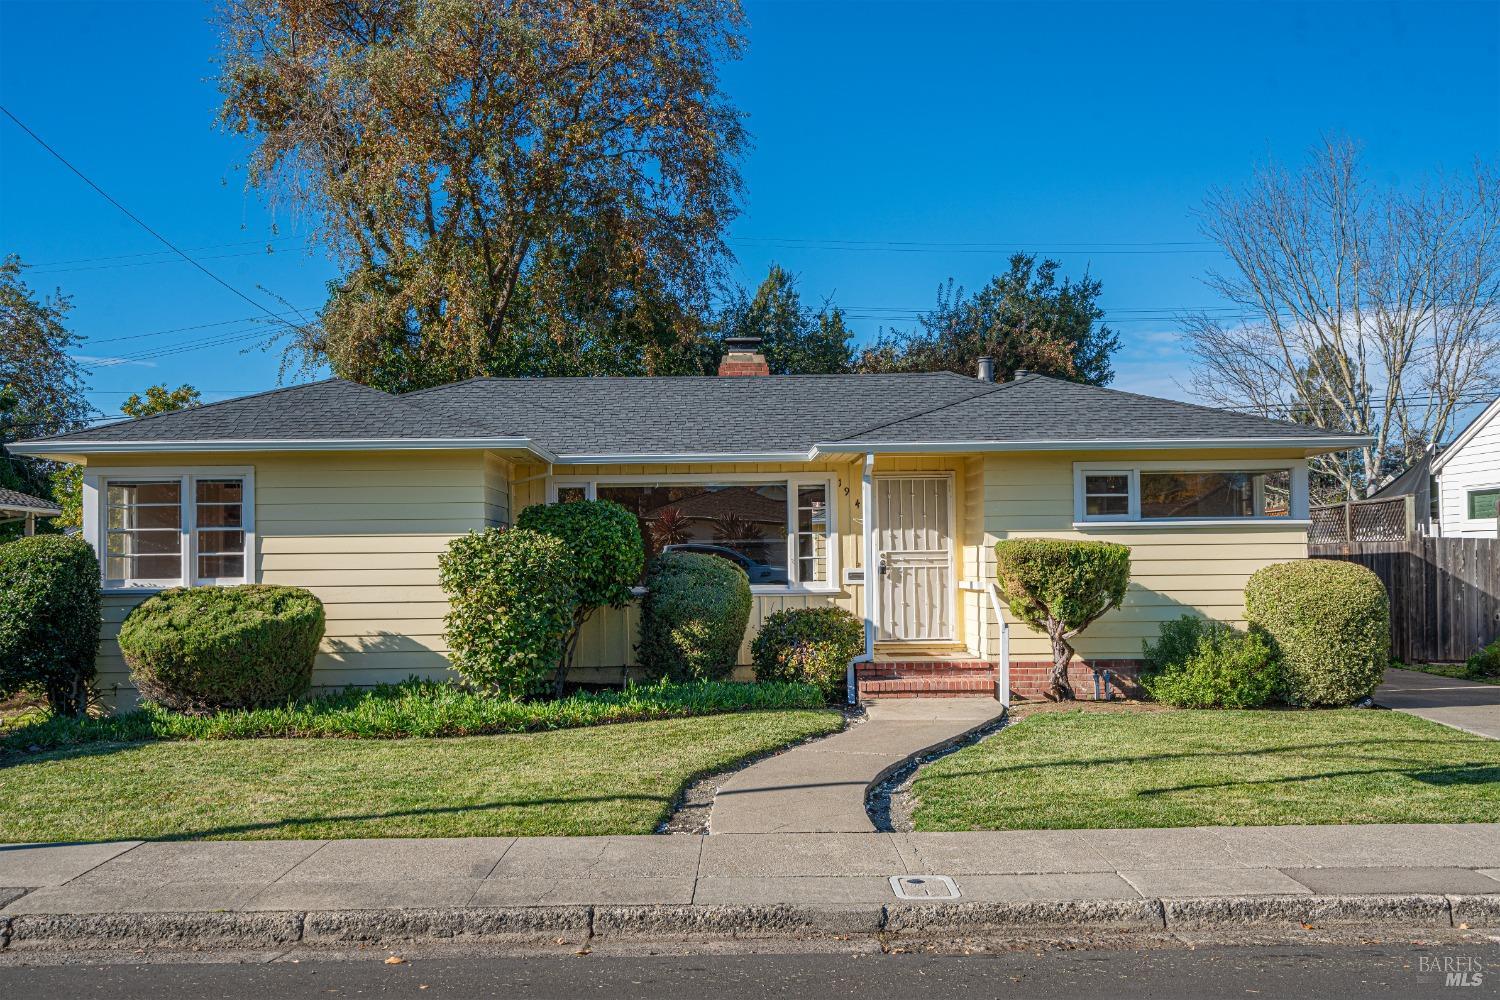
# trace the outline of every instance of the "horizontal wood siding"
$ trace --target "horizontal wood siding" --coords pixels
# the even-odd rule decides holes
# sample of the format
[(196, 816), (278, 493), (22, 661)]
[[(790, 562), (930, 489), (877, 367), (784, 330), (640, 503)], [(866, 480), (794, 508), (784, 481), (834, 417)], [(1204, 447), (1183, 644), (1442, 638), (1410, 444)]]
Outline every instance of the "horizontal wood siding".
[[(1132, 549), (1132, 580), (1123, 606), (1095, 622), (1074, 642), (1080, 656), (1089, 659), (1139, 659), (1143, 641), (1157, 637), (1160, 623), (1190, 612), (1243, 625), (1243, 587), (1252, 573), (1264, 565), (1308, 557), (1305, 528), (1260, 525), (1199, 527), (1178, 524), (1149, 528), (1073, 528), (1073, 461), (1121, 461), (1232, 459), (1233, 453), (1220, 452), (1119, 455), (1105, 452), (1067, 455), (1020, 454), (987, 456), (982, 461), (985, 583), (993, 579), (993, 543), (1001, 538), (1050, 537), (1102, 540), (1124, 543)], [(1010, 620), (1012, 659), (1051, 659), (1047, 638)], [(987, 601), (975, 608), (983, 617), (983, 654), (990, 659), (999, 657), (999, 634)], [(1256, 458), (1299, 457), (1291, 454), (1257, 453)]]
[[(114, 467), (133, 465), (254, 466), (258, 581), (307, 587), (324, 603), (328, 626), (312, 679), (317, 689), (398, 681), (410, 675), (439, 676), (448, 672), (443, 622), (448, 606), (438, 580), (437, 558), (454, 536), (508, 519), (508, 463), (478, 452), (413, 452), (370, 455), (351, 453), (120, 458), (90, 464)], [(116, 640), (119, 624), (141, 595), (107, 595), (98, 664), (102, 688), (127, 703), (135, 697)]]

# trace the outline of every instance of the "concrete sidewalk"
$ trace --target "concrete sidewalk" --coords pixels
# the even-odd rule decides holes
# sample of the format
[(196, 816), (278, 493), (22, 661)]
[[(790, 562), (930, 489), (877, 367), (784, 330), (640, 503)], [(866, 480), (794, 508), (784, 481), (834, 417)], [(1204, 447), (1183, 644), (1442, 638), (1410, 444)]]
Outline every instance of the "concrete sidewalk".
[(290, 934), (301, 943), (530, 936), (560, 942), (611, 934), (700, 938), (819, 934), (966, 933), (1001, 927), (1015, 933), (1043, 928), (1151, 930), (1229, 925), (1291, 927), (1318, 922), (1382, 922), (1425, 927), (1500, 927), (1500, 824), (1259, 827), (910, 834), (875, 833), (412, 840), (167, 842), (0, 847), (0, 913), (0, 941), (10, 948), (149, 947), (167, 942), (214, 948), (227, 941), (268, 947)]
[(1377, 704), (1492, 739), (1500, 739), (1500, 686), (1444, 677), (1411, 670), (1391, 668), (1386, 671), (1384, 681), (1373, 696)]
[(867, 789), (915, 755), (956, 740), (998, 719), (1005, 710), (994, 698), (935, 698), (917, 699), (871, 700), (866, 706), (865, 720), (838, 734), (798, 746), (736, 772), (719, 787), (709, 818), (710, 834), (869, 832), (876, 830), (865, 809)]

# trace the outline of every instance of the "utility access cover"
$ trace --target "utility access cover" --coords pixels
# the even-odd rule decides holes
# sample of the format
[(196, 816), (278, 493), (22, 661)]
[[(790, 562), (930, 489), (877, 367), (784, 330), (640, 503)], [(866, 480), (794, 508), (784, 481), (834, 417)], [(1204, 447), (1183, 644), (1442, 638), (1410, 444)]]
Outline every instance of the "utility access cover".
[(891, 876), (890, 881), (893, 892), (897, 898), (915, 900), (956, 900), (961, 895), (952, 878), (944, 875), (923, 875), (921, 876)]

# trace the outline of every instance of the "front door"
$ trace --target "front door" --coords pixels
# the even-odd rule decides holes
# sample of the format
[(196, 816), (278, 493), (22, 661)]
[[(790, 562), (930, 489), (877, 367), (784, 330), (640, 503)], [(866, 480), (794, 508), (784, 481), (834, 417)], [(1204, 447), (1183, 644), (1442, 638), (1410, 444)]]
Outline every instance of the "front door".
[(875, 478), (875, 540), (879, 586), (879, 639), (902, 641), (946, 641), (954, 639), (952, 590), (953, 568), (950, 489), (950, 478), (893, 476)]

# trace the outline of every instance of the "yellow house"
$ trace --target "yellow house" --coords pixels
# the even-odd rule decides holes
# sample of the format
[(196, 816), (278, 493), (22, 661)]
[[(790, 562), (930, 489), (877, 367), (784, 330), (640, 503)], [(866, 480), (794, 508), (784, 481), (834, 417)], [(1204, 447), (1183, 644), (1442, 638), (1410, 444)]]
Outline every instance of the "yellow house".
[[(616, 500), (637, 514), (649, 546), (714, 552), (746, 568), (756, 598), (741, 663), (760, 620), (777, 609), (824, 604), (843, 606), (866, 622), (867, 648), (850, 673), (863, 696), (1037, 692), (1051, 655), (1046, 639), (1010, 621), (992, 586), (995, 540), (1026, 536), (1109, 539), (1132, 547), (1132, 583), (1124, 603), (1081, 635), (1074, 684), (1083, 695), (1132, 683), (1142, 646), (1162, 622), (1189, 611), (1237, 623), (1247, 576), (1264, 564), (1306, 557), (1307, 457), (1360, 443), (1313, 428), (1020, 373), (1005, 384), (951, 373), (770, 377), (754, 343), (738, 343), (717, 377), (477, 379), (399, 396), (333, 379), (11, 446), (15, 452), (84, 464), (84, 534), (99, 553), (106, 598), (98, 682), (106, 696), (129, 702), (135, 693), (114, 637), (122, 620), (144, 596), (164, 587), (258, 582), (306, 586), (325, 603), (328, 625), (313, 684), (333, 689), (448, 671), (437, 558), (455, 535), (509, 522), (526, 505), (594, 497)], [(619, 683), (634, 667), (635, 611), (596, 614), (580, 644), (576, 681)]]

